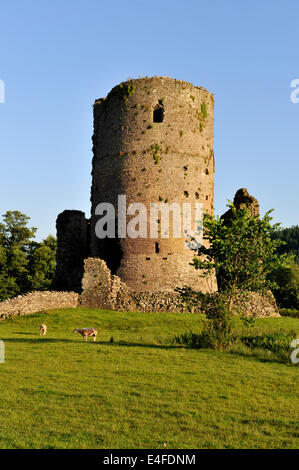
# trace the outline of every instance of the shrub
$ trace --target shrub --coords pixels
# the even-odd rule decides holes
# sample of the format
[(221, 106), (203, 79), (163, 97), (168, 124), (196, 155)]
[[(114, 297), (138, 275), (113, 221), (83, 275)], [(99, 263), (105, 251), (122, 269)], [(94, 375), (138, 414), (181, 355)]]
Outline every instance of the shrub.
[(252, 349), (258, 348), (261, 349), (268, 350), (275, 353), (278, 352), (287, 351), (291, 349), (290, 345), (293, 339), (296, 335), (295, 332), (288, 332), (290, 333), (282, 332), (273, 332), (273, 333), (245, 335), (240, 338), (241, 342), (246, 346)]
[(240, 355), (248, 358), (249, 357), (255, 358), (263, 362), (290, 363), (290, 351), (279, 351), (274, 353), (269, 350), (266, 350), (262, 348), (250, 348), (246, 346), (243, 343), (239, 342), (231, 347), (230, 353)]
[(203, 334), (201, 333), (195, 333), (191, 331), (189, 332), (178, 335), (175, 336), (173, 341), (175, 344), (188, 346), (192, 348), (201, 348), (208, 347), (207, 345), (206, 347), (206, 342)]
[(201, 311), (206, 314), (206, 319), (204, 323), (202, 333), (197, 333), (189, 332), (175, 337), (174, 340), (177, 344), (184, 344), (191, 347), (217, 349), (221, 350), (226, 349), (236, 340), (232, 332), (233, 322), (233, 314), (229, 311), (226, 300), (219, 294), (197, 294), (200, 298)]
[(286, 316), (294, 318), (299, 318), (299, 310), (293, 309), (284, 308), (280, 308), (279, 311), (280, 315), (282, 316)]

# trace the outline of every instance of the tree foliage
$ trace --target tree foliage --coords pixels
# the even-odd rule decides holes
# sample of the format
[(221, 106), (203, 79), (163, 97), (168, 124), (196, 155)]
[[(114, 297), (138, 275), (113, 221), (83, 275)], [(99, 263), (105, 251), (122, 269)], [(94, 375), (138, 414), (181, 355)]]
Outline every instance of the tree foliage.
[[(277, 249), (283, 242), (274, 238), (273, 234), (279, 230), (279, 224), (271, 225), (270, 211), (262, 218), (252, 216), (246, 208), (238, 209), (230, 201), (228, 206), (231, 210), (231, 218), (215, 218), (208, 213), (204, 214), (203, 223), (203, 232), (207, 245), (199, 248), (193, 263), (195, 268), (202, 271), (201, 277), (208, 277), (216, 273), (219, 292), (203, 294), (188, 287), (178, 289), (189, 309), (192, 305), (199, 304), (202, 312), (206, 314), (207, 319), (201, 332), (196, 339), (198, 346), (220, 349), (228, 348), (234, 340), (233, 331), (233, 317), (234, 301), (241, 296), (246, 303), (246, 294), (250, 291), (264, 292), (271, 287), (277, 287), (276, 280), (269, 275), (278, 269), (283, 269), (286, 265), (286, 256), (280, 256), (276, 253)], [(240, 318), (246, 323), (245, 317)]]
[(274, 239), (278, 239), (283, 241), (286, 243), (278, 247), (277, 252), (279, 254), (287, 254), (294, 255), (294, 261), (299, 265), (299, 226), (293, 226), (289, 228), (285, 228), (280, 231), (273, 234)]
[(295, 309), (299, 310), (299, 265), (293, 261), (293, 257), (290, 257), (287, 261), (286, 265), (278, 267), (269, 274), (270, 279), (275, 282), (275, 286), (273, 289), (273, 293), (280, 308)]
[(251, 291), (262, 292), (276, 285), (274, 280), (268, 275), (279, 266), (285, 266), (286, 256), (280, 256), (276, 253), (277, 249), (283, 242), (277, 239), (273, 239), (273, 234), (279, 230), (279, 224), (270, 225), (272, 218), (269, 214), (273, 211), (268, 211), (263, 218), (253, 217), (246, 208), (237, 210), (232, 202), (228, 204), (232, 211), (232, 216), (229, 221), (214, 217), (209, 214), (204, 214), (203, 225), (204, 237), (208, 242), (208, 247), (201, 246), (198, 251), (198, 256), (194, 258), (194, 268), (203, 270), (203, 277), (216, 272), (219, 290), (227, 296), (229, 310), (231, 310), (234, 298), (239, 293)]
[(54, 277), (55, 267), (56, 239), (52, 236), (48, 237), (40, 243), (33, 241), (37, 229), (34, 227), (28, 227), (29, 217), (18, 211), (7, 211), (3, 217), (0, 226), (0, 300), (4, 300), (33, 290), (44, 290), (49, 288)]

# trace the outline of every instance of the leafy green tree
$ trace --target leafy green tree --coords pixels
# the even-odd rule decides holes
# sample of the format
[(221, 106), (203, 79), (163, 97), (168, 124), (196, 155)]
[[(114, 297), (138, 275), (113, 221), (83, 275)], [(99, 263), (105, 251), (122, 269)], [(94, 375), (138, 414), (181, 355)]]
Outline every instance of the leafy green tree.
[(27, 226), (30, 217), (27, 216), (19, 211), (7, 211), (5, 215), (3, 215), (3, 222), (5, 223), (0, 224), (0, 236), (2, 240), (4, 240), (6, 244), (9, 248), (18, 246), (26, 249), (30, 245), (30, 241), (35, 235), (37, 229), (35, 227), (29, 228)]
[(273, 239), (272, 235), (279, 230), (280, 224), (271, 225), (270, 210), (261, 218), (252, 216), (246, 208), (237, 210), (232, 202), (228, 204), (232, 211), (232, 217), (228, 220), (213, 217), (209, 214), (205, 214), (203, 221), (204, 238), (208, 240), (208, 248), (202, 246), (198, 251), (199, 256), (194, 258), (194, 268), (203, 270), (203, 277), (216, 272), (220, 289), (227, 299), (228, 310), (232, 311), (233, 303), (237, 295), (250, 291), (263, 292), (268, 289), (276, 286), (275, 281), (270, 279), (269, 275), (275, 268), (285, 266), (286, 256), (280, 256), (276, 253), (277, 249), (283, 242)]
[(0, 263), (0, 280), (1, 278), (0, 295), (1, 299), (9, 298), (27, 291), (28, 283), (28, 255), (30, 244), (30, 240), (35, 236), (36, 228), (28, 228), (27, 225), (30, 218), (18, 211), (7, 211), (3, 218), (3, 222), (0, 226), (0, 242), (1, 246)]
[(44, 242), (38, 243), (33, 241), (37, 229), (34, 227), (29, 228), (28, 225), (30, 218), (18, 211), (8, 211), (2, 216), (3, 221), (0, 225), (0, 300), (4, 300), (29, 291), (38, 289), (43, 290), (49, 288), (53, 278), (55, 266), (56, 239), (50, 235)]
[(49, 235), (43, 242), (34, 244), (32, 251), (29, 257), (29, 274), (28, 278), (29, 280), (31, 290), (46, 290), (50, 288), (53, 282), (54, 277), (55, 273), (56, 263), (56, 253), (57, 243), (55, 237)]
[(278, 254), (287, 254), (294, 255), (294, 261), (299, 265), (299, 226), (293, 226), (289, 228), (285, 228), (280, 231), (273, 234), (273, 238), (281, 240), (285, 242), (283, 245), (279, 246), (277, 250)]
[(273, 289), (273, 293), (279, 306), (279, 307), (291, 309), (295, 309), (299, 310), (299, 265), (294, 262), (293, 258), (289, 258), (285, 266), (279, 266), (270, 273), (269, 276), (270, 280), (274, 281), (276, 285)]
[(203, 220), (203, 229), (204, 237), (208, 242), (207, 247), (201, 245), (194, 260), (194, 268), (202, 270), (201, 277), (208, 277), (216, 273), (218, 282), (219, 292), (203, 294), (188, 287), (178, 289), (188, 307), (198, 304), (207, 318), (202, 331), (196, 338), (197, 345), (201, 347), (208, 347), (221, 350), (229, 347), (234, 340), (233, 329), (233, 309), (236, 298), (242, 296), (246, 303), (246, 294), (250, 291), (258, 291), (263, 292), (277, 286), (275, 279), (270, 279), (270, 275), (275, 269), (284, 267), (286, 262), (286, 256), (279, 256), (276, 252), (278, 247), (282, 242), (278, 240), (273, 240), (273, 233), (279, 230), (279, 224), (271, 225), (270, 211), (262, 218), (252, 216), (246, 208), (238, 209), (230, 201), (228, 206), (231, 210), (231, 218), (215, 218), (209, 214), (205, 214)]

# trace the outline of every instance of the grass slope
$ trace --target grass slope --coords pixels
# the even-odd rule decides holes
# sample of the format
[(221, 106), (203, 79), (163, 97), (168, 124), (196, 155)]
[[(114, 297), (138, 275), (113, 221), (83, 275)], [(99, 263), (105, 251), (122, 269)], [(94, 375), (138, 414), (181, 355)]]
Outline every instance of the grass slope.
[[(0, 448), (293, 448), (298, 448), (298, 378), (299, 366), (268, 361), (262, 361), (255, 357), (204, 350), (193, 350), (172, 345), (171, 340), (175, 334), (200, 328), (201, 316), (193, 314), (158, 314), (124, 313), (78, 308), (18, 317), (13, 320), (0, 323), (0, 338), (5, 340), (6, 362), (0, 365)], [(299, 334), (299, 319), (293, 318), (259, 319), (256, 326), (261, 330), (295, 329)], [(72, 333), (74, 327), (96, 326), (99, 330), (98, 341), (85, 343), (80, 336)], [(43, 321), (48, 327), (48, 336), (39, 338), (39, 326)], [(112, 335), (115, 343), (109, 343)]]

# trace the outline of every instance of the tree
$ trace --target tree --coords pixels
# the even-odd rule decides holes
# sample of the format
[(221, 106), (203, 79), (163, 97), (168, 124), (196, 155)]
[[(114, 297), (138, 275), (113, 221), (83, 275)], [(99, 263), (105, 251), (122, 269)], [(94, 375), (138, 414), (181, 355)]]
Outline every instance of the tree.
[(289, 228), (282, 229), (282, 230), (273, 234), (275, 239), (279, 239), (285, 242), (284, 244), (280, 246), (277, 250), (278, 254), (287, 254), (294, 255), (294, 261), (299, 265), (299, 226), (293, 226)]
[(30, 218), (18, 211), (7, 211), (3, 217), (3, 221), (0, 225), (0, 300), (4, 300), (29, 291), (38, 289), (43, 290), (49, 288), (52, 281), (55, 268), (55, 261), (56, 241), (54, 237), (50, 236), (42, 242), (38, 243), (33, 241), (37, 229), (34, 227), (29, 228), (28, 225)]
[(53, 282), (55, 273), (56, 265), (56, 253), (57, 245), (56, 238), (50, 235), (40, 243), (34, 243), (32, 251), (29, 256), (29, 273), (28, 278), (30, 286), (30, 290), (46, 290), (50, 288)]
[[(271, 287), (277, 287), (275, 280), (270, 278), (270, 274), (277, 268), (283, 268), (286, 264), (286, 256), (279, 256), (276, 252), (279, 245), (284, 242), (273, 240), (272, 234), (279, 230), (279, 224), (271, 225), (270, 211), (261, 219), (257, 216), (251, 214), (246, 207), (237, 210), (233, 203), (229, 202), (229, 217), (215, 219), (211, 214), (204, 214), (203, 221), (203, 229), (204, 237), (208, 242), (207, 247), (201, 245), (193, 262), (195, 268), (202, 270), (201, 276), (210, 276), (216, 273), (219, 289), (218, 293), (210, 293), (204, 294), (187, 287), (178, 290), (182, 296), (187, 306), (200, 305), (201, 311), (206, 314), (207, 321), (205, 321), (202, 332), (196, 336), (196, 342), (199, 347), (208, 347), (221, 350), (229, 347), (234, 340), (233, 329), (233, 309), (236, 298), (241, 296), (246, 303), (246, 294), (250, 291), (264, 292)], [(246, 324), (253, 319), (241, 318)]]
[(232, 212), (232, 217), (228, 220), (217, 218), (205, 213), (203, 221), (204, 238), (208, 240), (209, 244), (208, 248), (201, 246), (198, 251), (198, 257), (194, 258), (194, 268), (203, 270), (203, 275), (207, 276), (216, 271), (217, 278), (221, 293), (227, 300), (228, 311), (232, 311), (234, 301), (236, 296), (249, 291), (264, 292), (268, 289), (276, 286), (275, 281), (271, 280), (269, 275), (275, 268), (286, 265), (286, 256), (280, 256), (276, 253), (277, 249), (283, 242), (273, 239), (273, 234), (279, 230), (280, 224), (271, 225), (270, 210), (261, 218), (252, 216), (246, 208), (237, 210), (232, 202), (228, 202)]
[(30, 240), (35, 236), (36, 228), (28, 228), (27, 224), (30, 218), (18, 211), (7, 211), (3, 218), (3, 222), (0, 226), (0, 242), (1, 246), (0, 265), (0, 277), (1, 281), (0, 290), (0, 296), (1, 300), (15, 296), (27, 291), (28, 285), (28, 255), (30, 244)]
[(287, 261), (286, 265), (282, 267), (280, 266), (273, 270), (269, 275), (270, 279), (276, 283), (276, 287), (273, 288), (273, 293), (279, 306), (283, 308), (295, 309), (299, 310), (299, 265), (293, 261), (293, 257), (290, 257)]

